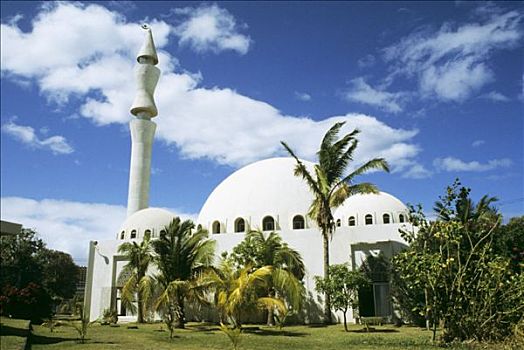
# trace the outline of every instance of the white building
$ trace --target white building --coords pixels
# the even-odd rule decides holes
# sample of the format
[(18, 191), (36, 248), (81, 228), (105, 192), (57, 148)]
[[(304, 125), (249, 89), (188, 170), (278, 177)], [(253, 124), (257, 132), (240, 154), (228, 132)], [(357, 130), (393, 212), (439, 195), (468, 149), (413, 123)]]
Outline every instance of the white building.
[[(321, 302), (314, 289), (314, 276), (323, 276), (322, 237), (316, 224), (306, 215), (313, 198), (303, 179), (293, 176), (295, 161), (291, 158), (273, 158), (256, 162), (238, 170), (225, 179), (210, 195), (200, 211), (197, 223), (209, 230), (211, 237), (217, 241), (217, 257), (224, 251), (229, 251), (243, 240), (246, 231), (253, 229), (279, 232), (285, 242), (301, 254), (307, 270), (304, 283), (310, 297), (302, 319), (306, 322), (317, 322), (321, 320), (322, 310)], [(132, 141), (132, 154), (129, 201), (128, 205), (129, 215), (119, 231), (111, 240), (90, 243), (85, 305), (91, 321), (101, 317), (104, 309), (115, 307), (122, 317), (133, 318), (122, 309), (119, 300), (119, 289), (123, 283), (117, 279), (126, 261), (117, 252), (119, 245), (126, 241), (141, 240), (149, 230), (153, 240), (173, 218), (173, 214), (163, 209), (148, 207), (149, 177), (152, 139), (155, 127), (150, 120), (154, 116), (145, 108), (140, 108), (141, 99), (136, 99), (131, 113), (142, 113), (132, 122), (134, 134), (147, 134), (148, 140), (139, 142), (134, 135)], [(376, 195), (354, 195), (334, 212), (337, 227), (330, 244), (330, 263), (335, 264), (348, 262), (356, 269), (368, 255), (377, 255), (381, 252), (389, 258), (400, 250), (405, 244), (399, 234), (399, 228), (406, 225), (408, 210), (402, 202), (391, 195), (382, 192)], [(385, 281), (373, 283), (371, 313), (381, 317), (391, 315), (391, 306), (389, 302), (389, 284)], [(146, 36), (146, 54), (141, 50), (138, 60), (141, 64), (156, 64), (154, 59), (148, 59), (147, 52), (155, 52), (150, 33)], [(152, 94), (155, 88), (150, 86), (147, 104), (154, 106)], [(137, 131), (137, 119), (146, 126), (145, 132)], [(142, 78), (147, 79), (146, 69), (141, 68)], [(308, 162), (303, 162), (308, 166), (313, 166)]]

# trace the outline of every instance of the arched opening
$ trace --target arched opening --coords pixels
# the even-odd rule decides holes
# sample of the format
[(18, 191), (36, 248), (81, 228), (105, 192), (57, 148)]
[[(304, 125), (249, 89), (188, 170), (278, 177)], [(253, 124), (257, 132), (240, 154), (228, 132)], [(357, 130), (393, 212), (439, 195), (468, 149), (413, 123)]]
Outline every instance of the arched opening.
[(213, 234), (217, 234), (221, 233), (221, 226), (219, 221), (214, 221), (212, 225), (212, 232)]
[(262, 225), (263, 231), (274, 231), (275, 229), (275, 222), (274, 218), (270, 216), (267, 216), (263, 218)]
[(293, 217), (292, 225), (294, 230), (303, 229), (305, 228), (305, 221), (303, 216), (301, 215), (297, 215)]
[(123, 240), (125, 236), (125, 231), (122, 231), (120, 235), (120, 239)]
[(383, 214), (383, 223), (385, 224), (389, 224), (390, 222), (390, 215), (386, 213), (387, 214)]
[(235, 221), (235, 232), (239, 233), (240, 232), (245, 232), (245, 220), (242, 218), (237, 218)]
[(405, 218), (404, 214), (400, 214), (399, 217), (399, 221), (400, 223), (404, 223), (405, 222)]
[(132, 230), (131, 233), (130, 238), (132, 239), (136, 238), (137, 232), (136, 230)]
[(371, 214), (367, 214), (365, 217), (365, 224), (368, 225), (372, 225), (373, 223), (373, 216)]
[(341, 219), (337, 219), (336, 221), (336, 225), (337, 227), (341, 227)]
[(354, 216), (350, 216), (352, 217), (349, 217), (348, 221), (348, 225), (350, 226), (354, 226), (356, 225), (356, 221)]
[(160, 236), (167, 234), (166, 233), (166, 231), (165, 230), (161, 230), (160, 232)]
[(144, 235), (144, 237), (148, 237), (146, 236), (152, 237), (152, 231), (150, 229), (146, 229), (148, 230), (145, 230)]

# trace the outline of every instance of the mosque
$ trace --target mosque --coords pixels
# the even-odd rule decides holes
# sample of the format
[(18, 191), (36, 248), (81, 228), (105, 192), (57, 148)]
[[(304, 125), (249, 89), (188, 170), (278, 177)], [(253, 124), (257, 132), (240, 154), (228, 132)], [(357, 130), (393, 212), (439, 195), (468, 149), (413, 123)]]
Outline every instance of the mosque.
[[(304, 282), (309, 298), (302, 321), (307, 323), (320, 322), (322, 314), (321, 297), (314, 290), (314, 276), (323, 276), (323, 258), (321, 233), (315, 222), (306, 215), (313, 197), (304, 181), (293, 175), (295, 160), (291, 158), (270, 158), (253, 163), (237, 170), (216, 187), (206, 200), (198, 216), (197, 223), (208, 230), (217, 244), (216, 257), (225, 251), (230, 251), (242, 241), (248, 229), (259, 229), (265, 232), (277, 231), (288, 245), (300, 252), (307, 270)], [(90, 242), (85, 303), (85, 310), (91, 321), (101, 317), (105, 309), (116, 309), (121, 320), (132, 320), (136, 317), (128, 313), (120, 302), (120, 293), (123, 282), (118, 278), (127, 261), (118, 252), (118, 247), (125, 241), (141, 241), (146, 233), (154, 239), (174, 217), (168, 210), (148, 207), (152, 145), (156, 124), (150, 120), (158, 114), (153, 96), (160, 72), (156, 65), (158, 61), (151, 30), (145, 26), (146, 32), (145, 41), (138, 55), (135, 73), (137, 81), (137, 92), (131, 111), (135, 118), (130, 122), (131, 138), (131, 158), (128, 203), (128, 216), (112, 240)], [(408, 209), (401, 201), (389, 194), (383, 193), (352, 196), (334, 212), (337, 227), (330, 244), (330, 264), (347, 263), (357, 269), (369, 255), (376, 256), (381, 253), (389, 258), (405, 247), (405, 243), (399, 233), (399, 228), (407, 228)], [(379, 279), (373, 281), (372, 287), (362, 299), (366, 299), (366, 305), (360, 306), (361, 316), (391, 316), (393, 311), (390, 301), (389, 281)], [(348, 321), (354, 320), (352, 313), (348, 313)], [(307, 167), (314, 164), (304, 161)], [(196, 319), (207, 319), (201, 315)]]

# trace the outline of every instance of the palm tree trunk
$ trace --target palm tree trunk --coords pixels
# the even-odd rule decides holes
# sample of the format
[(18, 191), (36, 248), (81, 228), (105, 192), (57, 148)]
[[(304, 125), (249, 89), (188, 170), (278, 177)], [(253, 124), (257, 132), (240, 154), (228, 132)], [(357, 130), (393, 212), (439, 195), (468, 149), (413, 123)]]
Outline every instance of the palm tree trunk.
[(139, 291), (138, 295), (138, 299), (137, 304), (138, 304), (137, 317), (137, 323), (144, 323), (143, 308), (143, 302)]
[[(329, 278), (329, 239), (327, 229), (323, 229), (322, 235), (323, 241), (323, 247), (324, 269), (324, 278)], [(326, 293), (324, 296), (324, 323), (328, 324), (332, 324), (331, 313), (331, 306), (330, 295)]]

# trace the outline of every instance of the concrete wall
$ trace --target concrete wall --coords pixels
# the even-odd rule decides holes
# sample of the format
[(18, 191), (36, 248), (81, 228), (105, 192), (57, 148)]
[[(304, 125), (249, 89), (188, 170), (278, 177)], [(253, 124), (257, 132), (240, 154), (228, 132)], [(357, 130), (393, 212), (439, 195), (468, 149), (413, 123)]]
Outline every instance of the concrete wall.
[[(336, 264), (348, 262), (359, 266), (368, 254), (376, 255), (382, 251), (386, 256), (390, 257), (403, 247), (404, 243), (398, 231), (400, 227), (408, 228), (407, 224), (397, 224), (381, 224), (351, 227), (340, 227), (334, 234), (330, 244), (330, 264)], [(88, 272), (88, 283), (86, 297), (86, 305), (89, 309), (90, 319), (94, 320), (101, 317), (103, 310), (111, 306), (111, 300), (114, 296), (114, 286), (123, 264), (117, 253), (118, 248), (125, 240), (100, 241), (95, 245), (91, 244), (90, 258)], [(308, 323), (313, 323), (321, 321), (322, 311), (322, 299), (315, 291), (314, 276), (323, 276), (323, 262), (322, 239), (318, 229), (305, 229), (303, 230), (284, 230), (279, 232), (284, 240), (291, 247), (300, 252), (306, 267), (306, 274), (304, 282), (309, 298), (302, 320)], [(244, 239), (245, 233), (209, 234), (217, 243), (216, 257), (217, 261), (223, 251), (230, 251)], [(352, 313), (348, 311), (348, 320), (354, 321)], [(338, 321), (342, 321), (342, 314), (336, 314)]]

